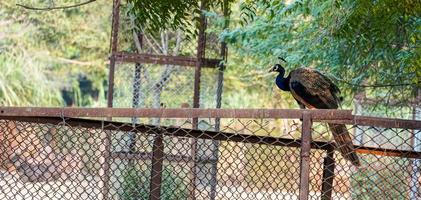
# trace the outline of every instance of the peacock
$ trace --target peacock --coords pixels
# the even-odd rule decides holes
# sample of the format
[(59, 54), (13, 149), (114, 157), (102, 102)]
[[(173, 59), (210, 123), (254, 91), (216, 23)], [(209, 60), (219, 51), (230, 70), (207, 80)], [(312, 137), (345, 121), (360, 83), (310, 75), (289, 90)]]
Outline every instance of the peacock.
[[(299, 105), (301, 109), (337, 109), (342, 100), (339, 88), (328, 78), (317, 70), (310, 68), (298, 68), (291, 71), (287, 77), (285, 77), (285, 68), (280, 64), (275, 64), (270, 70), (270, 72), (277, 72), (278, 74), (275, 81), (277, 87), (283, 91), (290, 92)], [(333, 135), (336, 142), (336, 146), (344, 158), (350, 161), (354, 166), (360, 166), (360, 162), (355, 150), (349, 133), (345, 125), (341, 124), (327, 123)], [(285, 59), (281, 58), (280, 59), (285, 62)]]

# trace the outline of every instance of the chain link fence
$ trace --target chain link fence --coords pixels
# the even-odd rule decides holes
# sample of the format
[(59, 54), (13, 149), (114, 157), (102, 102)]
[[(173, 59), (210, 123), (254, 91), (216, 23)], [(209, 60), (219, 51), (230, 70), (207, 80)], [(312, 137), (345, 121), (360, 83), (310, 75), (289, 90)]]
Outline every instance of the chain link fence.
[[(7, 116), (10, 111), (6, 110), (0, 121), (0, 199), (208, 199), (419, 199), (421, 194), (420, 180), (421, 134), (421, 125), (419, 121), (399, 120), (353, 116), (340, 119), (339, 111), (328, 114), (324, 111), (312, 111), (309, 119), (301, 117), (304, 111), (275, 110), (280, 113), (291, 113), (287, 115), (256, 114), (253, 110), (221, 110), (230, 115), (222, 115), (206, 109), (179, 109), (169, 113), (178, 112), (176, 117), (162, 115), (132, 114), (142, 121), (148, 122), (157, 117), (161, 124), (156, 126), (145, 123), (132, 124), (127, 116), (123, 118), (118, 109), (110, 109), (108, 116), (114, 116), (113, 122), (98, 118), (69, 118), (70, 113), (56, 112), (53, 117), (43, 110), (44, 115), (36, 114)], [(356, 167), (343, 158), (327, 127), (326, 122), (347, 124), (348, 131), (352, 136), (363, 135), (362, 143), (353, 142), (362, 166)], [(197, 129), (192, 129), (192, 117), (199, 117)], [(221, 118), (219, 131), (214, 126), (216, 118)], [(306, 132), (311, 132), (311, 141), (305, 138)], [(93, 111), (88, 116), (99, 117)], [(306, 143), (310, 148), (306, 155)], [(312, 128), (306, 131), (307, 123)], [(202, 115), (194, 115), (199, 110)]]

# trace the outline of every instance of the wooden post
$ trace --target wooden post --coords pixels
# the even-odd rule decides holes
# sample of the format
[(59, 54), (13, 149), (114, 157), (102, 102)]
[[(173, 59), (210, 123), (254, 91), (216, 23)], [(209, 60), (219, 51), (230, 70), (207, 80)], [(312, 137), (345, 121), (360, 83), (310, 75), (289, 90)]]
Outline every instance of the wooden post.
[(163, 134), (158, 132), (155, 136), (153, 144), (152, 168), (151, 171), (150, 192), (150, 200), (160, 200), (161, 198), (161, 185), (162, 179), (163, 163), (164, 151), (163, 138)]
[(323, 170), (322, 185), (322, 189), (321, 200), (331, 200), (332, 198), (333, 185), (335, 165), (334, 155), (334, 151), (333, 147), (332, 147), (327, 150), (327, 154), (325, 158), (324, 157)]
[(310, 151), (311, 145), (310, 147), (311, 139), (311, 130), (312, 124), (311, 113), (307, 112), (304, 112), (302, 116), (303, 123), (302, 124), (301, 150), (300, 157), (300, 178), (299, 199), (302, 200), (308, 200), (309, 190), (309, 186), (310, 164)]

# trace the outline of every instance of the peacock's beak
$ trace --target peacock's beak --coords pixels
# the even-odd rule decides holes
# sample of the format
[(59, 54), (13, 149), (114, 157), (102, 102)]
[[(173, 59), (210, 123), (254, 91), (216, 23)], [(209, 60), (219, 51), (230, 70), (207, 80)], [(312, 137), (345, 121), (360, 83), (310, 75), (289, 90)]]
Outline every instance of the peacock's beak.
[(271, 67), (268, 72), (271, 73), (269, 72), (274, 72), (274, 70), (275, 72), (274, 67)]

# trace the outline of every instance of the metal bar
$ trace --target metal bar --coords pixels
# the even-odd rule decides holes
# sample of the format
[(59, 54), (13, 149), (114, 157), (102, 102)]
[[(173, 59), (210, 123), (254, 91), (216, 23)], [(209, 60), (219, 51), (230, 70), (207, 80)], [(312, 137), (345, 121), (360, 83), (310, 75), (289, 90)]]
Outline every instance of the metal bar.
[(327, 150), (327, 154), (325, 158), (324, 157), (323, 168), (322, 185), (321, 196), (321, 200), (331, 200), (332, 198), (333, 185), (333, 181), (335, 176), (334, 172), (335, 168), (334, 152), (334, 148), (330, 148)]
[(141, 63), (158, 64), (165, 65), (169, 64), (190, 67), (195, 67), (199, 61), (201, 63), (202, 67), (211, 68), (218, 68), (222, 60), (218, 59), (214, 59), (202, 58), (199, 60), (197, 58), (185, 56), (158, 55), (152, 54), (126, 53), (128, 52), (118, 52), (113, 55), (116, 61), (122, 63)]
[[(111, 46), (111, 55), (115, 54), (117, 52), (118, 40), (119, 19), (120, 9), (120, 0), (114, 0), (113, 7), (112, 25)], [(115, 64), (115, 60), (113, 56), (110, 57), (110, 62), (108, 80), (108, 84), (107, 107), (113, 107), (113, 94), (114, 84)]]
[[(106, 130), (103, 140), (105, 144), (102, 154), (102, 170), (101, 168), (103, 180), (102, 183), (102, 199), (106, 200), (109, 199), (110, 189), (109, 183), (110, 181), (110, 166), (109, 159), (111, 148), (111, 136)], [(111, 54), (114, 54), (117, 50), (118, 36), (119, 22), (120, 4), (120, 0), (114, 0), (113, 5), (112, 27), (111, 44)], [(115, 64), (115, 60), (111, 56), (110, 61), (108, 81), (107, 107), (113, 107), (113, 96), (114, 82)], [(110, 116), (107, 120), (111, 120)]]
[(115, 59), (112, 57), (110, 57), (110, 62), (108, 78), (108, 83), (107, 100), (107, 107), (112, 108), (113, 106), (113, 98), (114, 84), (115, 66)]
[[(198, 32), (198, 40), (197, 53), (196, 57), (197, 61), (195, 67), (194, 88), (193, 104), (193, 108), (199, 108), (200, 98), (201, 69), (203, 64), (203, 59), (205, 56), (206, 36), (205, 32), (206, 28), (206, 18), (203, 13), (201, 13), (199, 21)], [(203, 10), (206, 8), (206, 0), (202, 0), (204, 1), (201, 1), (200, 9)]]
[(194, 162), (190, 162), (190, 170), (189, 177), (190, 181), (188, 186), (189, 188), (189, 197), (188, 199), (192, 200), (196, 199), (195, 194), (196, 187), (197, 169), (196, 171), (197, 166), (197, 162), (196, 158), (197, 154), (197, 138), (193, 137), (191, 143), (191, 148), (190, 155), (193, 161)]
[(421, 152), (420, 152), (409, 150), (390, 149), (382, 148), (370, 147), (364, 146), (354, 145), (355, 151), (360, 154), (368, 154), (382, 156), (397, 157), (410, 158), (414, 158), (421, 159)]
[[(206, 28), (206, 20), (205, 16), (202, 12), (200, 15), (198, 30), (198, 40), (197, 53), (196, 58), (197, 60), (195, 68), (194, 87), (193, 102), (193, 108), (200, 108), (200, 96), (201, 70), (203, 63), (204, 65), (203, 59), (205, 54), (206, 38), (205, 32)], [(191, 170), (189, 174), (190, 178), (189, 189), (189, 199), (192, 200), (196, 199), (195, 195), (196, 185), (196, 180), (197, 174), (196, 169), (198, 164), (194, 161), (191, 165)], [(193, 138), (191, 142), (191, 156), (195, 161), (197, 154), (197, 139)], [(198, 118), (194, 117), (192, 121), (192, 128), (197, 130), (198, 126)], [(200, 9), (205, 11), (206, 5), (206, 0), (202, 0), (200, 3)]]
[[(142, 66), (140, 63), (136, 63), (135, 65), (133, 81), (132, 103), (132, 108), (138, 108), (140, 103), (141, 93), (141, 76)], [(129, 136), (128, 147), (130, 152), (135, 152), (136, 150), (136, 137), (135, 133), (129, 133), (128, 136)], [(132, 117), (131, 120), (133, 125), (136, 125), (138, 118), (136, 117)], [(131, 162), (130, 165), (132, 164)]]
[(152, 166), (151, 174), (150, 189), (150, 200), (160, 200), (161, 198), (161, 189), (162, 175), (163, 167), (164, 149), (163, 138), (163, 134), (159, 133), (158, 132), (155, 136), (153, 145)]
[(394, 128), (415, 129), (421, 129), (421, 121), (417, 120), (413, 120), (393, 119), (387, 118), (373, 117), (359, 116), (355, 116), (353, 121), (355, 125), (370, 126), (377, 126), (387, 128)]
[(209, 68), (218, 68), (220, 65), (222, 61), (223, 60), (218, 59), (202, 58), (202, 67)]
[(120, 0), (114, 0), (113, 7), (112, 25), (111, 46), (111, 53), (113, 54), (117, 52), (118, 50), (118, 39), (119, 23), (120, 5)]
[(302, 123), (302, 133), (301, 142), (300, 163), (300, 177), (299, 198), (301, 200), (308, 200), (309, 192), (310, 159), (311, 139), (311, 130), (312, 124), (311, 113), (307, 112), (303, 112)]
[[(119, 152), (115, 152), (110, 154), (112, 159), (129, 160), (151, 160), (152, 158), (152, 154), (150, 153), (141, 152), (137, 153)], [(164, 156), (163, 154), (163, 160), (171, 162), (193, 162), (193, 160), (190, 156), (178, 155), (165, 154)], [(204, 164), (211, 163), (215, 163), (218, 161), (215, 159), (208, 159), (210, 158), (204, 159), (199, 158), (195, 160), (197, 161), (195, 162), (202, 163), (206, 163)]]
[[(44, 117), (125, 117), (166, 118), (260, 118), (282, 118), (299, 119), (305, 110), (301, 109), (211, 109), (189, 108), (177, 108), (173, 109), (159, 108), (73, 108), (31, 107), (0, 107), (0, 116), (14, 116), (27, 117), (31, 116)], [(326, 110), (308, 110), (312, 115), (313, 119), (319, 120), (323, 119), (327, 120), (332, 119), (352, 119), (351, 110)], [(410, 125), (415, 123), (415, 121), (406, 123)], [(420, 123), (421, 121), (416, 121), (416, 123)]]
[[(235, 133), (212, 131), (201, 130), (173, 127), (159, 126), (161, 127), (150, 125), (138, 124), (134, 126), (128, 123), (104, 121), (100, 120), (85, 119), (77, 118), (65, 118), (66, 125), (74, 127), (92, 128), (115, 131), (121, 131), (142, 133), (146, 133), (151, 130), (166, 130), (162, 133), (168, 136), (194, 138), (215, 140), (222, 141), (228, 141), (248, 143), (259, 144), (268, 144), (276, 146), (300, 147), (300, 140), (284, 138), (279, 138), (267, 136), (260, 136)], [(353, 145), (357, 153), (398, 157), (421, 159), (421, 152), (409, 150), (391, 149)], [(10, 117), (0, 116), (0, 119), (44, 124), (53, 124), (57, 125), (63, 123), (63, 118), (59, 117)], [(329, 148), (335, 148), (335, 144), (330, 142), (316, 141), (311, 141), (311, 149), (317, 149), (326, 150)]]
[[(421, 185), (420, 181), (421, 171), (421, 160), (419, 159), (413, 159), (410, 166), (411, 175), (409, 183), (410, 183), (410, 192), (409, 196), (410, 200), (419, 198), (419, 190)], [(417, 151), (421, 151), (421, 130), (412, 130), (411, 144), (412, 150)], [(420, 112), (421, 114), (421, 108), (415, 107), (414, 105), (413, 110), (413, 114), (412, 119), (415, 120), (421, 117)], [(417, 98), (421, 99), (421, 89), (419, 89), (418, 92)]]
[(106, 200), (109, 199), (110, 189), (109, 182), (110, 184), (110, 174), (111, 176), (110, 169), (110, 162), (111, 141), (111, 136), (110, 132), (106, 131), (105, 131), (101, 134), (104, 134), (104, 138), (103, 136), (102, 140), (104, 142), (103, 149), (101, 149), (102, 157), (101, 165), (100, 174), (102, 177), (102, 183), (101, 187), (102, 191), (102, 199)]
[[(223, 85), (224, 75), (225, 63), (227, 59), (227, 45), (223, 40), (221, 43), (220, 57), (224, 62), (220, 62), (218, 70), (216, 94), (216, 108), (221, 108), (222, 104), (222, 99)], [(218, 172), (217, 162), (211, 164), (211, 172), (210, 170), (211, 175), (210, 186), (210, 194), (209, 196), (210, 200), (215, 200), (217, 195), (216, 189), (218, 182), (217, 176)], [(224, 0), (223, 5), (224, 27), (225, 30), (228, 26), (229, 20), (228, 21), (229, 13), (229, 5), (228, 0)], [(215, 146), (214, 151), (212, 153), (216, 160), (218, 162), (219, 157), (219, 153), (218, 149), (220, 144), (218, 140), (211, 143)], [(215, 131), (220, 131), (221, 118), (215, 118)]]
[(321, 122), (327, 122), (339, 124), (359, 125), (360, 126), (373, 126), (387, 128), (392, 128), (413, 129), (421, 129), (421, 121), (419, 120), (410, 120), (391, 118), (373, 117), (363, 116), (353, 115), (352, 119), (333, 120), (327, 119), (329, 121), (321, 120)]

